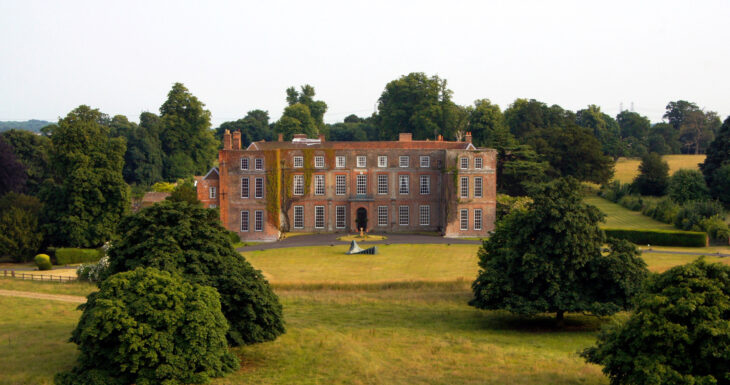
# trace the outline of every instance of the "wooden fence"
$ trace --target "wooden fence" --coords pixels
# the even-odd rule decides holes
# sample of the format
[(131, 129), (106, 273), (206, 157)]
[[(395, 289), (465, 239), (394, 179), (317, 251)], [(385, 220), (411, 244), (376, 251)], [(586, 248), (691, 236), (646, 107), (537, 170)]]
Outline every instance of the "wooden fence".
[(77, 277), (71, 276), (63, 276), (47, 274), (32, 274), (24, 273), (13, 270), (3, 270), (3, 277), (13, 278), (25, 280), (52, 281), (57, 282), (68, 282), (77, 280)]

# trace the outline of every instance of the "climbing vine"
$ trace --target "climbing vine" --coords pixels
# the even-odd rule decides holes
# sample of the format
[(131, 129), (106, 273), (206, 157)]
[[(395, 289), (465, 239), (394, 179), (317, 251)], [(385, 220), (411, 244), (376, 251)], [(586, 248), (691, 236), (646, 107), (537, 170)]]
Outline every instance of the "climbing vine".
[(268, 221), (274, 226), (279, 229), (280, 227), (280, 213), (281, 209), (280, 202), (281, 202), (280, 195), (281, 168), (280, 157), (280, 150), (267, 151), (264, 153), (265, 163), (268, 167), (266, 174), (266, 190), (267, 192), (265, 196), (266, 202), (266, 210), (268, 214)]
[(304, 149), (302, 150), (304, 166), (303, 170), (304, 174), (304, 192), (303, 196), (309, 195), (311, 187), (312, 176), (313, 170), (313, 165), (314, 153), (312, 149)]

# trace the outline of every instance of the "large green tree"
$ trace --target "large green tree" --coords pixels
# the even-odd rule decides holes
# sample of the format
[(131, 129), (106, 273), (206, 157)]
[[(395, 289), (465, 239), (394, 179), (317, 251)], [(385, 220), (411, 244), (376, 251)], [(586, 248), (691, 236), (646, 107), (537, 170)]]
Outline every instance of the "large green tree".
[(162, 384), (171, 385), (195, 383), (207, 383), (213, 377), (219, 377), (238, 368), (238, 360), (228, 349), (225, 335), (228, 325), (220, 310), (221, 306), (218, 293), (213, 288), (188, 282), (182, 276), (152, 268), (141, 267), (132, 271), (115, 274), (101, 283), (100, 290), (89, 295), (87, 302), (79, 307), (83, 312), (77, 326), (72, 334), (71, 341), (79, 346), (80, 354), (77, 359), (77, 365), (69, 372), (58, 374), (55, 379), (56, 385), (89, 385)]
[(229, 323), (228, 340), (235, 345), (247, 344), (272, 340), (284, 332), (281, 304), (260, 271), (256, 270), (235, 250), (230, 242), (228, 231), (222, 227), (217, 211), (183, 201), (166, 200), (124, 218), (119, 225), (119, 237), (108, 251), (110, 262), (107, 275), (147, 266), (181, 274), (192, 282), (216, 288), (221, 296), (222, 311)]
[(632, 111), (624, 110), (617, 115), (616, 120), (620, 128), (620, 134), (622, 138), (634, 137), (640, 139), (644, 139), (648, 136), (651, 123), (648, 118)]
[(210, 128), (210, 111), (204, 109), (204, 104), (191, 94), (183, 84), (175, 83), (168, 94), (168, 98), (160, 108), (161, 144), (162, 150), (166, 155), (164, 162), (163, 177), (170, 181), (195, 175), (202, 175), (210, 169), (217, 155), (218, 144)]
[(53, 178), (46, 181), (42, 187), (41, 198), (44, 203), (42, 218), (45, 222), (43, 227), (47, 243), (57, 246), (95, 247), (99, 246), (111, 238), (118, 222), (129, 207), (129, 188), (122, 176), (125, 148), (125, 141), (121, 138), (110, 138), (108, 119), (98, 110), (82, 105), (72, 111), (64, 118), (60, 120), (51, 137), (50, 161)]
[(503, 149), (515, 145), (516, 141), (506, 125), (504, 117), (498, 105), (494, 104), (488, 99), (479, 99), (474, 102), (474, 106), (470, 112), (468, 129), (472, 134), (474, 144), (479, 147), (486, 147), (498, 149)]
[(690, 264), (676, 267), (648, 279), (645, 291), (638, 297), (635, 310), (626, 322), (605, 327), (599, 336), (596, 346), (586, 349), (583, 354), (587, 361), (603, 366), (603, 372), (609, 377), (611, 385), (650, 384), (729, 384), (730, 378), (730, 267), (719, 263), (711, 264), (702, 259)]
[(44, 180), (50, 176), (50, 169), (48, 161), (48, 155), (50, 143), (49, 138), (26, 131), (13, 129), (0, 134), (5, 141), (12, 146), (12, 150), (18, 160), (25, 168), (27, 175), (26, 188), (26, 192), (31, 195), (37, 195)]
[(11, 192), (0, 197), (0, 256), (8, 255), (16, 262), (27, 262), (32, 260), (36, 253), (40, 249), (43, 238), (39, 226), (39, 217), (41, 206), (40, 201), (34, 197)]
[(262, 140), (271, 141), (274, 136), (269, 124), (269, 116), (267, 111), (257, 109), (248, 112), (244, 118), (233, 121), (223, 123), (216, 129), (215, 136), (221, 142), (226, 129), (231, 132), (240, 130), (241, 134), (241, 139), (243, 148), (247, 147), (250, 143)]
[[(647, 270), (634, 245), (622, 240), (606, 239), (598, 224), (604, 217), (597, 208), (584, 203), (580, 183), (572, 177), (537, 186), (531, 193), (532, 203), (528, 204), (527, 210), (516, 210), (498, 222), (495, 231), (478, 252), (480, 272), (472, 286), (474, 295), (470, 305), (483, 309), (502, 309), (518, 314), (530, 316), (540, 313), (555, 313), (560, 324), (566, 312), (590, 312), (597, 315), (608, 315), (629, 308), (633, 295), (639, 291)], [(608, 243), (608, 252), (602, 252), (604, 243)]]
[[(714, 197), (719, 197), (721, 190), (716, 188), (720, 180), (717, 177), (717, 171), (724, 166), (730, 164), (730, 116), (724, 121), (715, 138), (710, 144), (706, 151), (706, 157), (703, 163), (699, 165), (707, 184), (711, 190)], [(723, 200), (724, 203), (730, 203), (730, 200)]]
[(588, 108), (577, 111), (575, 123), (582, 127), (590, 129), (601, 144), (603, 152), (616, 158), (624, 155), (625, 151), (620, 140), (620, 128), (618, 123), (610, 116), (602, 112), (598, 106), (589, 104)]
[(669, 178), (668, 187), (668, 194), (671, 199), (676, 202), (682, 204), (689, 201), (698, 200), (705, 200), (709, 198), (709, 190), (703, 177), (702, 173), (697, 170), (683, 169), (679, 169)]
[(499, 192), (513, 196), (525, 196), (530, 185), (547, 181), (548, 177), (547, 172), (550, 167), (549, 163), (545, 161), (528, 145), (517, 145), (498, 149), (497, 176), (497, 187)]
[(410, 73), (388, 83), (378, 101), (378, 115), (381, 140), (392, 140), (397, 139), (399, 133), (413, 133), (413, 139), (424, 140), (429, 138), (434, 139), (439, 133), (448, 139), (455, 139), (459, 123), (455, 120), (463, 116), (455, 110), (455, 104), (451, 101), (452, 91), (447, 88), (447, 81), (436, 76), (429, 77), (423, 73)]
[(25, 166), (18, 160), (11, 145), (6, 143), (4, 139), (0, 136), (0, 196), (12, 191), (19, 192), (25, 191), (27, 179), (28, 178)]
[(668, 163), (661, 158), (657, 153), (649, 153), (643, 157), (639, 167), (639, 173), (632, 182), (632, 189), (637, 192), (643, 195), (647, 195), (660, 196), (665, 195), (669, 181), (669, 168)]
[(275, 133), (283, 135), (284, 140), (290, 141), (295, 134), (306, 134), (310, 139), (318, 135), (318, 130), (308, 107), (305, 104), (297, 103), (286, 107), (282, 116), (276, 123), (274, 126)]
[(318, 131), (323, 130), (325, 126), (323, 118), (328, 108), (327, 104), (321, 100), (314, 100), (315, 94), (314, 86), (308, 85), (301, 86), (301, 91), (299, 92), (293, 87), (286, 89), (287, 97), (286, 99), (289, 106), (292, 106), (299, 103), (304, 105), (308, 108), (317, 130)]

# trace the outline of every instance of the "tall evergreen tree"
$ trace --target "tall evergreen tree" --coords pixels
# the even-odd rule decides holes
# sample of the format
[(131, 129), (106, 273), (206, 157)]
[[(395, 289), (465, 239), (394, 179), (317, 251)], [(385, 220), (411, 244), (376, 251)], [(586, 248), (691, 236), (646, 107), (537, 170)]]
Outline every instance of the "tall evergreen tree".
[(124, 138), (110, 138), (110, 128), (103, 123), (108, 123), (108, 119), (98, 110), (82, 105), (72, 111), (64, 118), (60, 120), (51, 137), (50, 158), (53, 178), (46, 181), (42, 187), (41, 198), (45, 204), (41, 218), (45, 221), (43, 227), (47, 243), (58, 246), (97, 247), (111, 238), (117, 224), (129, 206), (129, 189), (122, 176), (123, 160), (125, 149)]
[[(704, 176), (706, 182), (714, 197), (720, 197), (721, 189), (714, 188), (718, 185), (718, 170), (726, 165), (730, 165), (730, 116), (724, 121), (715, 138), (706, 151), (706, 157), (703, 163), (700, 164), (700, 168)], [(724, 177), (722, 183), (725, 183)], [(724, 203), (730, 203), (729, 200)], [(726, 193), (721, 195), (727, 195)]]
[(191, 94), (183, 84), (175, 82), (165, 102), (160, 108), (161, 140), (161, 146), (165, 156), (163, 172), (163, 177), (168, 180), (174, 180), (204, 173), (211, 167), (217, 155), (218, 144), (210, 128), (210, 111), (204, 109), (204, 104)]
[(639, 167), (639, 175), (637, 175), (632, 184), (632, 189), (644, 195), (661, 196), (665, 194), (669, 183), (669, 176), (668, 172), (669, 168), (668, 163), (661, 158), (657, 153), (649, 153), (643, 157)]

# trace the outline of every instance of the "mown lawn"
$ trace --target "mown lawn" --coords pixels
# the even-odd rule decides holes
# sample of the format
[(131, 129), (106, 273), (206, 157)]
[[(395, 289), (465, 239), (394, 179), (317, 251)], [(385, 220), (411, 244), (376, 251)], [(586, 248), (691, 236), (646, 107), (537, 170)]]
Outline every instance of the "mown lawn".
[[(703, 162), (705, 158), (704, 154), (699, 155), (666, 155), (662, 156), (663, 160), (667, 161), (669, 168), (669, 174), (671, 175), (679, 169), (699, 169), (698, 164)], [(641, 159), (637, 158), (622, 158), (624, 157), (618, 159), (615, 165), (615, 169), (614, 180), (617, 180), (623, 183), (631, 183), (638, 173), (638, 169)]]
[(636, 211), (632, 211), (620, 205), (594, 195), (584, 197), (584, 201), (599, 208), (606, 216), (606, 222), (600, 225), (601, 227), (614, 228), (639, 229), (649, 229), (678, 230), (672, 225), (657, 221)]

